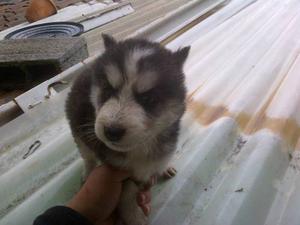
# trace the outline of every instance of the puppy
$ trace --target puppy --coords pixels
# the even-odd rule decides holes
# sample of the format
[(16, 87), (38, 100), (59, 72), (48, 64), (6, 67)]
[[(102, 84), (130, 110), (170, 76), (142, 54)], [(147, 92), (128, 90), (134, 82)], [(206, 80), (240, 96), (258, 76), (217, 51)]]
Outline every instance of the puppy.
[(72, 87), (66, 103), (66, 114), (69, 121), (72, 133), (84, 160), (87, 174), (96, 166), (98, 160), (118, 168), (129, 170), (133, 174), (133, 179), (126, 181), (122, 193), (119, 208), (121, 219), (128, 225), (143, 225), (147, 223), (147, 218), (136, 203), (136, 195), (138, 191), (138, 183), (146, 183), (154, 175), (162, 174), (167, 171), (166, 175), (173, 176), (175, 171), (167, 168), (169, 162), (175, 150), (180, 124), (180, 120), (185, 110), (186, 89), (184, 83), (183, 65), (188, 55), (190, 47), (185, 47), (174, 52), (163, 47), (159, 44), (140, 39), (130, 39), (119, 42), (107, 35), (103, 35), (105, 51), (96, 61), (89, 72), (78, 76)]

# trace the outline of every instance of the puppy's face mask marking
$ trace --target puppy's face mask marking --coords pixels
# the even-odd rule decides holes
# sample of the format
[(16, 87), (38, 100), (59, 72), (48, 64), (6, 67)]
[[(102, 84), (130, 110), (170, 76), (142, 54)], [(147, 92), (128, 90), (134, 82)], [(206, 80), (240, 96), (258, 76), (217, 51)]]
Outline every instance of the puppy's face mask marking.
[(96, 112), (95, 131), (97, 137), (113, 150), (123, 152), (129, 151), (138, 148), (145, 149), (143, 147), (155, 140), (156, 137), (180, 118), (183, 114), (185, 97), (184, 77), (182, 69), (183, 64), (187, 57), (189, 51), (189, 47), (181, 49), (176, 52), (172, 52), (162, 47), (158, 44), (142, 40), (130, 39), (123, 42), (116, 42), (111, 36), (103, 35), (104, 43), (106, 50), (102, 56), (99, 63), (96, 67), (94, 77), (90, 98)]

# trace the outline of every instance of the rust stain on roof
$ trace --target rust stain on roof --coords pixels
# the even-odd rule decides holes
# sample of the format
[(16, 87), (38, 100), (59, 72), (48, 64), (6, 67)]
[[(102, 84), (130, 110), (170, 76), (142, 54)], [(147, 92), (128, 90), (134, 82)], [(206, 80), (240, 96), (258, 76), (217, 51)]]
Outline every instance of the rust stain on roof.
[(231, 112), (224, 106), (210, 106), (206, 104), (196, 101), (189, 99), (188, 102), (188, 111), (193, 114), (197, 121), (204, 125), (208, 125), (221, 118), (222, 117), (230, 117), (236, 120), (240, 128), (245, 134), (249, 135), (263, 129), (268, 129), (280, 136), (292, 147), (297, 149), (300, 148), (300, 127), (294, 119), (288, 118), (289, 119), (281, 118), (272, 118), (267, 116), (265, 112), (253, 115), (242, 112), (238, 113)]

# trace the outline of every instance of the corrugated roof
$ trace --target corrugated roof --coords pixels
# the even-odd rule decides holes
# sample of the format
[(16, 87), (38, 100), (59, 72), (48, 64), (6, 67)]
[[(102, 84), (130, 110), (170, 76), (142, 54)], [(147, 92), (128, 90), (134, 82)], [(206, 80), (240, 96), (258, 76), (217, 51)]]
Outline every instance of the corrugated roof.
[[(155, 1), (151, 0), (143, 0), (145, 1), (137, 0), (132, 0), (131, 3), (135, 11), (131, 14), (125, 17), (119, 19), (103, 26), (95, 29), (83, 35), (87, 41), (90, 54), (93, 55), (97, 54), (102, 48), (103, 46), (102, 44), (101, 33), (105, 33), (113, 35), (117, 39), (123, 39), (134, 32), (152, 22), (164, 16), (169, 12), (176, 9), (181, 6), (189, 2), (189, 0), (171, 0), (173, 1), (159, 0)], [(196, 2), (201, 2), (200, 0)]]
[(187, 84), (190, 93), (189, 100), (189, 108), (183, 123), (185, 128), (179, 147), (179, 157), (175, 162), (182, 174), (164, 186), (155, 199), (153, 224), (220, 224), (224, 225), (257, 224), (299, 224), (300, 218), (295, 208), (299, 207), (300, 201), (297, 189), (299, 185), (300, 113), (299, 43), (300, 7), (299, 1), (257, 1), (213, 29), (207, 30), (209, 23), (214, 20), (218, 13), (184, 34), (168, 46), (172, 47), (187, 42), (192, 44), (192, 50), (188, 63), (186, 64)]
[[(191, 44), (192, 50), (185, 68), (189, 93), (188, 108), (182, 122), (182, 131), (173, 163), (179, 172), (175, 178), (154, 187), (154, 194), (152, 202), (151, 224), (190, 225), (196, 224), (211, 225), (245, 225), (249, 224), (280, 225), (299, 225), (300, 217), (298, 211), (300, 200), (298, 189), (300, 185), (300, 152), (300, 79), (297, 75), (299, 64), (299, 44), (300, 2), (296, 0), (283, 1), (271, 0), (232, 0), (223, 8), (202, 22), (186, 31), (176, 32), (178, 36), (173, 36), (167, 46), (172, 49)], [(69, 90), (65, 89), (12, 121), (1, 128), (0, 175), (0, 213), (3, 217), (0, 224), (30, 224), (33, 217), (49, 206), (67, 201), (80, 185), (80, 172), (82, 168), (82, 162), (78, 157), (63, 112), (64, 98)], [(79, 64), (61, 74), (60, 78), (69, 78), (86, 69), (85, 64)], [(84, 63), (90, 63), (91, 59)]]

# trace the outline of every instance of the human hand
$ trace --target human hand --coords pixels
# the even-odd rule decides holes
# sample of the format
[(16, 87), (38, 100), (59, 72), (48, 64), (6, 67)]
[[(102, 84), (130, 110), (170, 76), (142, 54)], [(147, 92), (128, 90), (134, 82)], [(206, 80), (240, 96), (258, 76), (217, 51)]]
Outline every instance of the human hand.
[[(127, 179), (131, 175), (127, 172), (121, 171), (106, 165), (95, 168), (91, 173), (83, 186), (77, 194), (73, 198), (69, 203), (68, 206), (79, 213), (84, 216), (91, 222), (98, 225), (110, 225), (114, 224), (116, 219), (115, 212), (116, 207), (119, 201), (120, 196), (122, 188), (122, 182)], [(150, 195), (150, 186), (140, 192), (137, 196), (137, 202), (145, 214), (148, 215), (150, 211), (150, 207), (149, 205), (151, 196)]]

